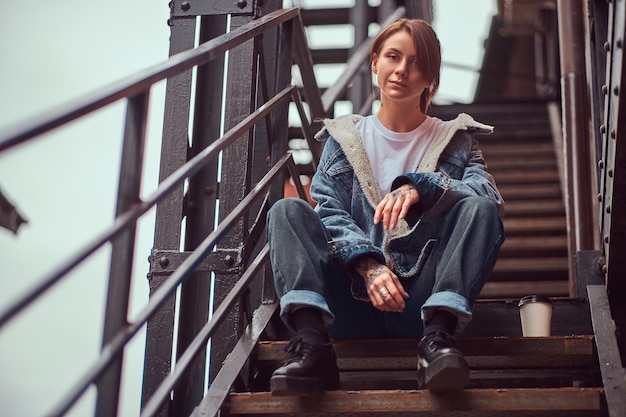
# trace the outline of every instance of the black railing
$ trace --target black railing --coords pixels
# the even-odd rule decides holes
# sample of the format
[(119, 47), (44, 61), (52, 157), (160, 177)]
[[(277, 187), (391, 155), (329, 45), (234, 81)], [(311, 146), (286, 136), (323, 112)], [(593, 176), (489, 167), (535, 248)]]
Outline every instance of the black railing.
[[(346, 74), (321, 97), (314, 76), (311, 57), (298, 9), (279, 9), (188, 50), (174, 55), (166, 61), (33, 120), (26, 128), (9, 129), (0, 135), (0, 152), (39, 139), (41, 135), (121, 100), (127, 100), (127, 106), (116, 214), (112, 225), (51, 272), (25, 294), (12, 302), (0, 314), (0, 330), (20, 313), (28, 308), (108, 242), (112, 245), (106, 320), (101, 355), (47, 415), (58, 416), (66, 414), (91, 386), (96, 385), (98, 391), (97, 416), (117, 416), (122, 362), (125, 346), (156, 314), (241, 219), (255, 212), (256, 222), (246, 238), (258, 240), (264, 228), (264, 215), (274, 200), (281, 197), (287, 173), (294, 179), (299, 196), (306, 198), (291, 154), (287, 152), (287, 103), (294, 102), (302, 123), (302, 131), (317, 161), (320, 149), (313, 142), (310, 122), (328, 115), (359, 69), (367, 64), (370, 39), (360, 47), (347, 64)], [(270, 30), (278, 30), (280, 39), (285, 43), (279, 51), (287, 56), (277, 56), (274, 85), (278, 92), (270, 98), (266, 72), (262, 63), (259, 72), (266, 101), (240, 121), (231, 121), (233, 127), (163, 179), (153, 193), (142, 199), (140, 193), (150, 91), (154, 84), (200, 67), (251, 40), (257, 40)], [(271, 166), (239, 203), (235, 205), (193, 251), (185, 252), (183, 260), (151, 295), (149, 303), (128, 323), (129, 296), (136, 226), (139, 219), (215, 160), (241, 137), (264, 122), (272, 137), (269, 141)], [(153, 416), (164, 412), (164, 404), (200, 352), (239, 302), (248, 297), (250, 284), (267, 266), (268, 248), (263, 244), (254, 251), (247, 266), (242, 265), (237, 281), (216, 308), (211, 319), (203, 325), (184, 351), (179, 353), (175, 368), (153, 391), (143, 406), (142, 416)], [(251, 351), (274, 314), (277, 307), (271, 284), (263, 284), (264, 294), (228, 358), (211, 382), (209, 390), (197, 407), (205, 415), (216, 415), (244, 366)], [(291, 62), (298, 65), (303, 76), (302, 90), (309, 108), (309, 116), (305, 112), (297, 87), (290, 85)], [(398, 8), (387, 20), (386, 24), (404, 15), (404, 9)]]

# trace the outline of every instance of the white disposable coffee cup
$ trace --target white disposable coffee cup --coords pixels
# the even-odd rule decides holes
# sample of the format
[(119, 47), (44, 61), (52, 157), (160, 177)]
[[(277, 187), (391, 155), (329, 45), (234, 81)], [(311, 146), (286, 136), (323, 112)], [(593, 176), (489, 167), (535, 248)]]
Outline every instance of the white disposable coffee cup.
[(531, 295), (521, 298), (518, 304), (522, 328), (522, 333), (524, 337), (541, 337), (550, 336), (551, 332), (551, 321), (553, 305), (548, 297), (537, 295)]

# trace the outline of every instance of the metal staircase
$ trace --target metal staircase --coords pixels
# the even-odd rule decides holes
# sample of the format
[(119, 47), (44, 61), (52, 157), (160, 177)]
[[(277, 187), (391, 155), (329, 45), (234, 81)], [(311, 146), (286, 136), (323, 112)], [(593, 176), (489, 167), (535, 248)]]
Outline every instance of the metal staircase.
[[(458, 392), (436, 393), (425, 390), (417, 390), (415, 375), (416, 342), (412, 340), (394, 340), (340, 341), (335, 343), (341, 374), (341, 389), (311, 398), (273, 397), (268, 392), (232, 393), (225, 409), (230, 416), (256, 415), (261, 416), (402, 416), (406, 415), (469, 416), (505, 416), (509, 415), (556, 416), (603, 416), (603, 389), (599, 380), (597, 362), (594, 353), (592, 336), (556, 336), (548, 338), (487, 337), (460, 339), (458, 346), (465, 354), (471, 369), (469, 388)], [(259, 344), (256, 354), (261, 371), (273, 369), (279, 363), (284, 343)]]
[[(116, 217), (109, 227), (42, 279), (39, 285), (0, 310), (0, 331), (103, 247), (111, 246), (111, 266), (101, 354), (47, 415), (64, 416), (90, 392), (95, 392), (94, 416), (117, 417), (127, 344), (145, 328), (146, 334), (141, 417), (257, 415), (360, 416), (578, 416), (623, 417), (626, 413), (626, 379), (623, 366), (626, 314), (623, 299), (626, 292), (621, 265), (626, 244), (623, 238), (626, 152), (621, 151), (624, 119), (618, 103), (623, 94), (624, 0), (587, 0), (588, 22), (568, 28), (585, 35), (591, 104), (586, 105), (577, 74), (564, 76), (564, 95), (539, 96), (534, 83), (557, 72), (552, 41), (561, 39), (553, 26), (557, 1), (498, 1), (500, 18), (510, 20), (489, 35), (507, 48), (507, 54), (489, 53), (484, 66), (490, 69), (480, 88), (492, 95), (471, 105), (435, 106), (431, 114), (446, 119), (465, 111), (481, 122), (497, 126), (494, 135), (479, 139), (487, 161), (506, 202), (505, 229), (507, 237), (495, 270), (474, 308), (474, 319), (458, 341), (472, 368), (469, 389), (458, 392), (438, 394), (417, 389), (415, 378), (417, 340), (335, 340), (341, 371), (341, 389), (311, 398), (272, 397), (267, 390), (268, 378), (279, 362), (288, 336), (277, 319), (277, 304), (265, 242), (265, 216), (270, 206), (283, 195), (291, 177), (294, 194), (306, 199), (306, 188), (297, 180), (312, 171), (312, 166), (297, 166), (288, 145), (290, 137), (309, 148), (314, 162), (319, 149), (311, 139), (320, 117), (333, 117), (337, 101), (352, 101), (355, 112), (372, 107), (369, 95), (354, 90), (368, 77), (359, 77), (368, 66), (368, 26), (373, 22), (383, 25), (403, 15), (428, 18), (433, 9), (430, 0), (385, 1), (375, 8), (361, 0), (352, 8), (311, 12), (283, 8), (279, 0), (231, 1), (175, 0), (171, 1), (171, 56), (168, 60), (7, 132), (0, 132), (0, 153), (123, 99), (127, 105)], [(160, 81), (167, 81), (159, 188), (146, 197), (140, 194), (150, 89)], [(156, 225), (148, 279), (151, 300), (130, 318), (129, 293), (138, 219), (156, 208)], [(532, 292), (550, 296), (554, 303), (551, 337), (522, 338), (517, 299)], [(322, 24), (325, 19), (359, 25), (354, 47), (344, 51), (309, 51), (306, 36), (306, 24)], [(599, 163), (592, 193), (569, 168), (583, 166), (585, 147), (569, 153), (572, 137), (594, 131), (586, 143)], [(334, 84), (320, 89), (312, 66), (326, 60), (346, 63), (344, 72)], [(534, 74), (544, 62), (516, 55), (518, 49), (526, 53), (535, 42), (544, 46), (552, 66)], [(584, 247), (577, 228), (598, 223), (601, 247)], [(587, 217), (571, 207), (574, 196), (579, 209), (593, 200), (602, 202), (602, 209)], [(527, 69), (521, 78), (531, 83), (513, 88), (508, 83)], [(299, 117), (298, 134), (290, 124), (290, 110)], [(582, 6), (582, 0), (558, 1), (563, 7)], [(528, 24), (536, 15), (540, 8), (540, 29)], [(293, 85), (294, 63), (300, 73), (301, 84)], [(561, 46), (581, 45), (564, 36)]]

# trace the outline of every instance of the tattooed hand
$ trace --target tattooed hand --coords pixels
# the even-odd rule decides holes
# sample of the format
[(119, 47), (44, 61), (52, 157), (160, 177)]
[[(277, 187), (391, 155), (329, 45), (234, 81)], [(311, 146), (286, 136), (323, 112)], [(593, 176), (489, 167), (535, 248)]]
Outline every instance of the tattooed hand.
[(419, 194), (412, 184), (405, 184), (386, 195), (377, 207), (374, 216), (374, 224), (378, 224), (382, 220), (384, 230), (395, 229), (399, 219), (403, 219), (411, 206), (419, 201)]
[[(373, 258), (365, 256), (357, 260), (355, 265), (355, 269), (365, 280), (368, 294), (373, 306), (382, 311), (395, 312), (402, 312), (406, 305), (404, 300), (410, 296), (404, 289), (397, 276), (386, 266), (381, 264)], [(383, 297), (381, 292), (385, 288), (389, 294)]]

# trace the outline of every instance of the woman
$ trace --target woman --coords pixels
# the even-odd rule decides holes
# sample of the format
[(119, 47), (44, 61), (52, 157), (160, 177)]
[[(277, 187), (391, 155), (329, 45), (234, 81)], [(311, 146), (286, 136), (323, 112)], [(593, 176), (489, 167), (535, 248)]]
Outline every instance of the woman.
[(299, 199), (285, 199), (275, 203), (268, 216), (268, 239), (276, 289), (281, 301), (281, 318), (295, 334), (288, 346), (286, 362), (272, 374), (271, 387), (273, 395), (310, 395), (338, 387), (338, 370), (330, 338), (419, 338), (417, 373), (419, 387), (440, 390), (462, 389), (467, 385), (469, 371), (463, 355), (454, 347), (455, 339), (471, 318), (472, 306), (494, 265), (504, 238), (502, 225), (503, 203), (492, 176), (488, 172), (473, 133), (490, 133), (493, 129), (462, 113), (453, 121), (445, 121), (426, 115), (427, 110), (438, 87), (441, 61), (439, 41), (433, 29), (425, 21), (401, 19), (379, 34), (371, 48), (371, 67), (381, 91), (381, 106), (377, 114), (365, 117), (350, 115), (328, 120), (316, 137), (326, 143), (311, 186), (311, 197), (316, 203), (315, 209)]

